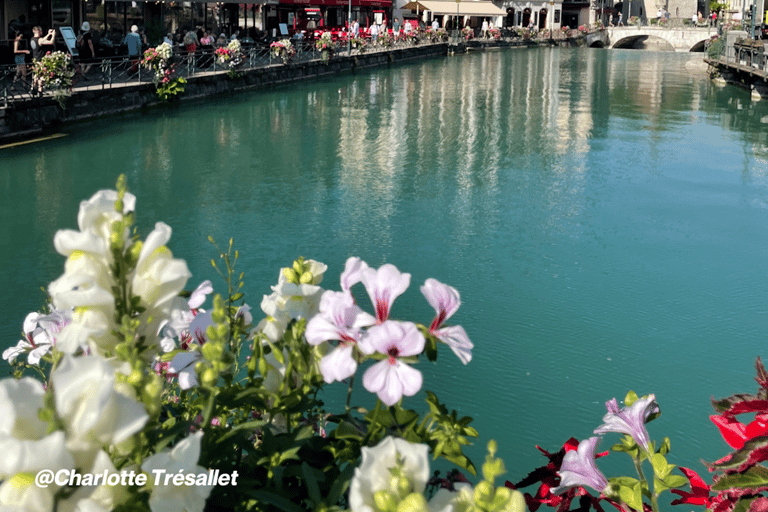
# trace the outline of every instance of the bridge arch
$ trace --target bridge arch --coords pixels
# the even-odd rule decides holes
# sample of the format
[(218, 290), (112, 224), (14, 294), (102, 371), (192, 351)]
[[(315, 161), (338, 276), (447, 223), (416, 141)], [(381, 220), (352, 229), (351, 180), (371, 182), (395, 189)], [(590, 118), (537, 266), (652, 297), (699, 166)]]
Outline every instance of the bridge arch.
[(607, 43), (610, 48), (632, 48), (641, 49), (645, 48), (657, 50), (672, 50), (680, 52), (697, 52), (704, 51), (704, 45), (711, 35), (710, 30), (706, 28), (676, 27), (671, 28), (649, 27), (612, 27), (606, 29), (608, 37)]
[(611, 45), (611, 48), (642, 49), (651, 49), (661, 51), (675, 51), (675, 48), (672, 43), (663, 37), (641, 34), (622, 38)]

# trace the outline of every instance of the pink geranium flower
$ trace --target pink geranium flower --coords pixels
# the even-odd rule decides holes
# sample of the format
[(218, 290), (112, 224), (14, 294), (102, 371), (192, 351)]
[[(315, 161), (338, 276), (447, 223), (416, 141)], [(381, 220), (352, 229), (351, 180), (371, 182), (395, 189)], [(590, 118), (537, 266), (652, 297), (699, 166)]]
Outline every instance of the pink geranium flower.
[(326, 382), (340, 381), (353, 375), (357, 368), (357, 362), (354, 357), (353, 350), (360, 339), (362, 334), (361, 328), (375, 324), (375, 319), (369, 314), (364, 312), (354, 304), (354, 299), (346, 292), (325, 291), (321, 297), (318, 316), (317, 314), (308, 322), (305, 334), (308, 343), (315, 346), (327, 341), (338, 340), (340, 344), (320, 361), (320, 369)]
[(398, 402), (403, 396), (413, 396), (421, 389), (423, 381), (421, 372), (404, 363), (401, 358), (420, 354), (424, 350), (425, 339), (414, 323), (408, 322), (387, 321), (369, 329), (366, 336), (359, 344), (360, 350), (369, 354), (375, 352), (384, 354), (386, 358), (370, 367), (363, 376), (363, 385), (369, 391), (376, 394), (381, 401), (390, 407)]
[(371, 300), (376, 312), (376, 320), (377, 324), (383, 324), (388, 318), (392, 302), (407, 289), (410, 283), (410, 274), (406, 273), (401, 273), (393, 264), (384, 264), (377, 270), (369, 268), (361, 269), (361, 279)]
[(436, 315), (430, 327), (430, 333), (441, 341), (447, 344), (460, 360), (466, 365), (472, 358), (471, 350), (474, 346), (468, 337), (465, 330), (460, 326), (442, 327), (443, 323), (457, 311), (461, 303), (459, 292), (454, 288), (431, 278), (426, 280), (421, 290), (426, 299), (435, 310)]

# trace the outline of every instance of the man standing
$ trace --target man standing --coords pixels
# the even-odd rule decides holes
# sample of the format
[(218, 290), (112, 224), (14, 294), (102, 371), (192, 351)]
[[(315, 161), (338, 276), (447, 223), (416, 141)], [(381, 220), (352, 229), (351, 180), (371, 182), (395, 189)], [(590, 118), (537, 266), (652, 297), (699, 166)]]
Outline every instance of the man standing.
[(128, 50), (128, 54), (131, 61), (131, 71), (132, 73), (137, 71), (139, 61), (141, 52), (141, 37), (140, 37), (137, 25), (132, 25), (130, 33), (126, 35), (123, 42), (126, 46)]
[(352, 28), (352, 36), (355, 38), (359, 37), (359, 24), (357, 20), (356, 19), (353, 23)]
[(439, 28), (439, 23), (437, 19), (435, 18), (434, 17), (432, 24), (432, 29), (433, 31), (437, 31)]
[(42, 48), (45, 46), (50, 46), (52, 47), (55, 34), (55, 29), (49, 29), (46, 36), (42, 38), (42, 28), (36, 25), (33, 29), (33, 36), (30, 41), (30, 45), (33, 61), (40, 61), (45, 54), (53, 48)]
[(623, 13), (620, 12), (618, 15), (618, 19), (617, 26), (624, 26), (623, 19)]

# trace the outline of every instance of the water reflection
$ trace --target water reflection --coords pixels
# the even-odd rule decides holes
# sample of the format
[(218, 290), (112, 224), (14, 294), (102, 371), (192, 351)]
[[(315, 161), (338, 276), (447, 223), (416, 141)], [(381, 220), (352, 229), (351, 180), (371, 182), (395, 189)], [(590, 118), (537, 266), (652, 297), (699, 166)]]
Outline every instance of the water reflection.
[[(377, 70), (144, 115), (71, 128), (68, 138), (4, 152), (0, 175), (0, 271), (6, 290), (33, 290), (59, 275), (63, 260), (50, 250), (54, 230), (73, 226), (78, 203), (98, 188), (112, 187), (117, 174), (126, 173), (139, 199), (139, 227), (162, 219), (173, 227), (172, 250), (188, 260), (197, 279), (211, 276), (206, 236), (237, 241), (252, 298), (268, 292), (278, 267), (300, 254), (326, 261), (334, 278), (348, 255), (359, 255), (374, 265), (389, 261), (412, 273), (414, 286), (433, 275), (459, 288), (466, 305), (455, 320), (466, 327), (478, 347), (475, 361), (465, 369), (449, 356), (423, 368), (433, 389), (456, 389), (453, 406), (478, 418), (478, 427), (486, 437), (515, 437), (514, 456), (538, 462), (533, 443), (555, 449), (566, 437), (588, 433), (602, 414), (601, 403), (631, 386), (640, 392), (667, 392), (665, 413), (684, 430), (696, 428), (682, 416), (706, 416), (709, 395), (728, 395), (699, 371), (680, 384), (678, 360), (698, 369), (717, 356), (722, 363), (725, 381), (750, 369), (734, 356), (729, 360), (712, 340), (728, 340), (751, 354), (760, 347), (767, 296), (754, 278), (763, 273), (767, 198), (768, 108), (737, 89), (715, 89), (706, 79), (685, 70), (686, 54), (576, 49), (516, 50), (475, 54)], [(43, 301), (32, 293), (0, 297), (7, 319), (0, 333), (7, 344), (14, 342), (24, 315)], [(414, 287), (395, 307), (430, 319), (431, 313)], [(696, 430), (700, 445), (690, 449), (689, 465), (708, 455), (695, 452), (713, 439)], [(499, 397), (501, 408), (477, 397)], [(531, 426), (547, 423), (547, 433)]]

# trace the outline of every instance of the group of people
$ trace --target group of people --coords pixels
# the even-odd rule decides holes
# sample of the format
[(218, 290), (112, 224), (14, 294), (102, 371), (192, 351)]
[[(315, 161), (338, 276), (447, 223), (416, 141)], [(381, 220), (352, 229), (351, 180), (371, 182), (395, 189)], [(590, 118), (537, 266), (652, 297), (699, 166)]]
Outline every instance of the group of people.
[(27, 59), (30, 54), (33, 62), (40, 61), (47, 52), (53, 48), (53, 44), (55, 33), (54, 29), (49, 29), (44, 37), (43, 30), (39, 25), (32, 28), (32, 36), (28, 41), (25, 39), (23, 30), (19, 29), (14, 36), (13, 52), (14, 54), (14, 62), (16, 66), (16, 72), (14, 78), (14, 82), (19, 80), (26, 81), (27, 69)]
[[(395, 41), (399, 40), (401, 36), (406, 37), (413, 31), (413, 27), (411, 23), (405, 20), (401, 23), (399, 19), (395, 19), (392, 25), (392, 34)], [(372, 40), (374, 40), (378, 38), (380, 34), (384, 34), (388, 31), (386, 24), (378, 25), (380, 24), (373, 22), (369, 28), (369, 33)], [(357, 38), (361, 36), (360, 25), (358, 20), (353, 20), (351, 27), (352, 38)]]

